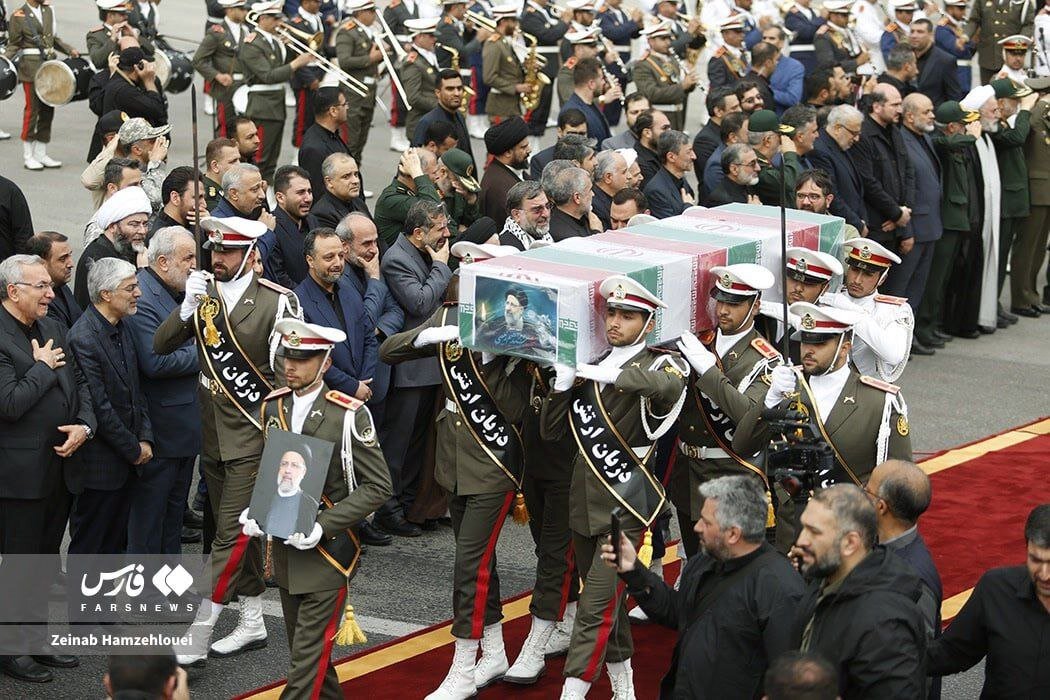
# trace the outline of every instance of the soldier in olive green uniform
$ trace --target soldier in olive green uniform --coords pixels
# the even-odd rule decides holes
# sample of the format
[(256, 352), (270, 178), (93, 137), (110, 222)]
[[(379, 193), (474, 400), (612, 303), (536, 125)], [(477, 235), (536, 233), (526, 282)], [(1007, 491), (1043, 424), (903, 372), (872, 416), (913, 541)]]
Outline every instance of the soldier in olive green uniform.
[[(100, 26), (89, 31), (86, 35), (86, 46), (91, 62), (97, 70), (108, 70), (108, 60), (111, 53), (120, 53), (117, 43), (114, 39), (114, 27), (123, 24), (118, 36), (134, 36), (134, 30), (127, 21), (132, 10), (131, 3), (126, 0), (97, 0), (96, 4), (100, 9), (100, 17), (104, 23)], [(147, 55), (154, 55), (154, 46), (146, 36), (138, 36), (139, 45)]]
[(684, 127), (686, 102), (690, 93), (695, 89), (696, 83), (695, 75), (691, 73), (682, 78), (682, 67), (678, 59), (670, 53), (671, 37), (670, 23), (663, 22), (641, 32), (648, 38), (650, 50), (635, 63), (633, 70), (633, 77), (637, 92), (648, 98), (652, 107), (666, 113), (672, 129), (681, 131)]
[(1031, 133), (1025, 148), (1031, 210), (1014, 245), (1011, 263), (1011, 304), (1014, 309), (1036, 307), (1044, 303), (1039, 294), (1036, 280), (1046, 254), (1048, 235), (1050, 231), (1050, 77), (1029, 78), (1026, 84), (1039, 92), (1039, 99), (1031, 111)]
[(305, 53), (291, 58), (291, 52), (274, 33), (282, 15), (282, 2), (278, 0), (254, 4), (252, 10), (259, 13), (257, 30), (247, 37), (241, 45), (239, 57), (249, 92), (245, 114), (255, 122), (261, 141), (261, 157), (259, 165), (264, 180), (272, 183), (280, 153), (286, 116), (285, 87), (294, 71), (307, 65), (313, 58)]
[[(802, 368), (781, 365), (772, 369), (769, 389), (763, 400), (751, 408), (739, 422), (732, 447), (739, 454), (753, 454), (767, 448), (771, 440), (779, 438), (762, 415), (764, 409), (789, 409), (801, 412), (815, 428), (816, 434), (832, 448), (834, 459), (830, 471), (816, 475), (819, 484), (848, 482), (863, 487), (874, 467), (887, 459), (912, 460), (907, 408), (898, 387), (875, 378), (860, 375), (849, 362), (854, 322), (859, 319), (856, 312), (829, 307), (818, 307), (805, 301), (790, 305), (790, 313), (797, 318), (798, 338), (801, 342)], [(776, 547), (786, 553), (797, 536), (799, 512), (794, 501), (781, 502), (777, 515)]]
[(341, 69), (368, 87), (367, 97), (352, 96), (347, 112), (348, 150), (358, 163), (362, 163), (362, 152), (368, 137), (374, 113), (378, 67), (382, 60), (382, 53), (375, 43), (381, 40), (381, 32), (375, 31), (377, 12), (373, 0), (359, 0), (349, 6), (353, 16), (342, 24), (336, 36), (336, 51), (338, 64)]
[(436, 202), (442, 202), (442, 196), (428, 176), (424, 172), (424, 161), (435, 158), (433, 154), (423, 149), (413, 149), (403, 154), (397, 177), (379, 194), (374, 211), (374, 219), (380, 238), (391, 246), (402, 232), (409, 210), (421, 197)]
[[(452, 635), (457, 639), (451, 669), (431, 698), (467, 697), (501, 677), (508, 667), (502, 632), (502, 617), (495, 549), (504, 522), (520, 495), (523, 446), (517, 428), (527, 407), (525, 375), (513, 371), (519, 362), (506, 357), (489, 357), (463, 349), (459, 343), (458, 303), (446, 302), (421, 326), (386, 338), (380, 349), (381, 360), (390, 364), (437, 355), (441, 365), (445, 402), (437, 417), (437, 451), (435, 479), (448, 493), (456, 543)], [(462, 259), (463, 265), (516, 252), (514, 248), (461, 242), (452, 246), (452, 254)]]
[(1034, 17), (1038, 9), (1038, 4), (1033, 0), (1023, 0), (1019, 2), (1012, 0), (975, 0), (972, 4), (966, 26), (966, 35), (974, 38), (979, 30), (977, 56), (981, 77), (981, 84), (988, 84), (994, 74), (1002, 68), (1003, 62), (999, 41), (1007, 37), (1019, 34), (1032, 37), (1034, 25)]
[(679, 423), (679, 454), (668, 486), (671, 499), (677, 511), (682, 540), (687, 556), (694, 556), (699, 550), (699, 540), (692, 527), (699, 518), (702, 505), (699, 488), (705, 482), (719, 477), (744, 473), (759, 478), (768, 492), (762, 454), (736, 454), (732, 448), (732, 438), (738, 423), (749, 409), (763, 401), (767, 387), (764, 381), (773, 366), (780, 363), (781, 356), (758, 332), (754, 324), (763, 291), (773, 286), (775, 280), (771, 272), (755, 264), (738, 264), (710, 269), (715, 282), (710, 294), (716, 301), (717, 329), (703, 345), (692, 333), (684, 335), (678, 346), (693, 369), (693, 377)]
[(210, 25), (192, 59), (194, 68), (209, 84), (209, 94), (216, 103), (214, 137), (234, 137), (233, 129), (236, 113), (232, 99), (235, 92), (244, 83), (244, 76), (239, 65), (238, 54), (241, 44), (249, 32), (249, 28), (243, 24), (246, 13), (246, 0), (219, 0), (225, 11), (225, 19), (220, 23)]
[(439, 103), (435, 92), (437, 85), (440, 67), (436, 51), (436, 28), (438, 18), (429, 19), (409, 19), (404, 24), (412, 33), (413, 42), (408, 53), (399, 66), (399, 77), (405, 90), (405, 101), (411, 108), (405, 116), (405, 127), (408, 138), (412, 140), (417, 125), (424, 114), (437, 107)]
[(222, 607), (238, 595), (242, 605), (240, 622), (232, 634), (212, 645), (212, 654), (227, 655), (265, 639), (261, 596), (264, 591), (262, 550), (256, 541), (237, 547), (242, 533), (238, 518), (250, 500), (264, 442), (258, 415), (264, 397), (274, 388), (271, 341), (274, 324), (283, 317), (302, 317), (298, 301), (294, 293), (254, 274), (255, 240), (267, 231), (263, 223), (236, 218), (206, 218), (201, 221), (201, 229), (209, 233), (205, 248), (211, 252), (214, 277), (203, 271), (194, 271), (188, 280), (184, 302), (159, 327), (154, 337), (154, 352), (168, 355), (196, 336), (201, 371), (199, 391), (203, 445), (201, 459), (216, 527), (211, 556), (212, 591), (202, 591), (204, 597), (196, 623), (201, 629), (194, 637), (194, 648), (179, 657), (180, 664), (200, 663), (208, 656), (211, 631)]
[(575, 557), (583, 583), (565, 667), (566, 682), (563, 691), (573, 697), (585, 695), (606, 662), (614, 697), (633, 697), (631, 659), (633, 647), (623, 594), (624, 588), (613, 570), (600, 562), (600, 547), (611, 531), (610, 514), (620, 507), (622, 530), (631, 541), (639, 544), (644, 532), (667, 508), (662, 485), (653, 475), (648, 464), (655, 453), (656, 440), (670, 428), (684, 399), (688, 366), (679, 358), (656, 352), (645, 346), (645, 335), (652, 330), (656, 308), (667, 306), (638, 283), (625, 277), (613, 276), (602, 282), (601, 293), (607, 300), (605, 322), (607, 338), (614, 347), (597, 365), (578, 365), (576, 369), (556, 364), (556, 381), (542, 408), (541, 425), (543, 438), (556, 441), (570, 431), (581, 447), (576, 453), (569, 496), (569, 514)]
[(525, 82), (524, 68), (513, 47), (513, 36), (519, 26), (516, 11), (508, 6), (501, 6), (493, 12), (497, 24), (496, 32), (492, 34), (482, 47), (482, 80), (490, 89), (486, 102), (486, 113), (493, 124), (522, 114), (518, 86)]
[[(282, 543), (275, 538), (273, 551), (274, 573), (280, 590), (291, 663), (281, 698), (343, 697), (330, 655), (361, 549), (350, 528), (380, 506), (390, 496), (392, 489), (389, 472), (377, 440), (371, 414), (363, 403), (343, 393), (329, 389), (322, 377), (331, 364), (329, 355), (334, 344), (345, 340), (345, 332), (288, 318), (275, 324), (274, 331), (282, 336), (277, 353), (284, 358), (288, 384), (265, 397), (261, 417), (266, 439), (272, 439), (276, 429), (309, 436), (334, 444), (322, 492), (322, 507), (311, 532), (297, 532)], [(242, 515), (244, 535), (259, 536), (264, 534), (246, 508)], [(352, 617), (352, 607), (346, 607), (347, 618)]]

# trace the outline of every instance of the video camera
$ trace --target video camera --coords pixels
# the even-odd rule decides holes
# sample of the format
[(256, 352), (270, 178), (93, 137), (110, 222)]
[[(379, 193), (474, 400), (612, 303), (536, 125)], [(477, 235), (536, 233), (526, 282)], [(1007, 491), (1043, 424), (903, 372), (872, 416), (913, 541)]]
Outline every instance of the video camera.
[(829, 477), (835, 466), (834, 452), (817, 432), (812, 422), (799, 411), (787, 409), (767, 409), (762, 412), (762, 419), (770, 425), (774, 431), (781, 434), (782, 438), (771, 443), (767, 451), (766, 466), (771, 479), (779, 483), (797, 503), (805, 503), (813, 490), (830, 485)]

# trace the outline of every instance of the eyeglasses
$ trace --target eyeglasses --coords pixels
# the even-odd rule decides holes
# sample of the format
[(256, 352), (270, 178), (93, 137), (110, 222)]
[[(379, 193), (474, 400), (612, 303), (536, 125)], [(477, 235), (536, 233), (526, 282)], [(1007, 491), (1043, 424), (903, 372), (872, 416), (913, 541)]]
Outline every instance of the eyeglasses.
[(20, 281), (10, 283), (16, 285), (27, 286), (37, 291), (44, 291), (48, 289), (54, 289), (54, 284), (49, 282), (31, 283)]
[(818, 193), (812, 194), (800, 193), (796, 194), (797, 199), (814, 202), (819, 201), (825, 198), (825, 195)]
[(552, 205), (549, 201), (547, 204), (541, 205), (531, 207), (527, 210), (531, 213), (537, 215), (544, 213), (546, 211), (551, 211)]
[(750, 169), (759, 169), (759, 163), (757, 157), (756, 159), (745, 162), (734, 164), (742, 167)]
[(130, 294), (139, 289), (140, 289), (140, 285), (138, 283), (134, 283), (123, 287), (118, 288), (119, 290), (124, 292)]
[(851, 129), (843, 124), (839, 124), (840, 128), (847, 131), (854, 139), (859, 139), (863, 131), (859, 130), (855, 131)]

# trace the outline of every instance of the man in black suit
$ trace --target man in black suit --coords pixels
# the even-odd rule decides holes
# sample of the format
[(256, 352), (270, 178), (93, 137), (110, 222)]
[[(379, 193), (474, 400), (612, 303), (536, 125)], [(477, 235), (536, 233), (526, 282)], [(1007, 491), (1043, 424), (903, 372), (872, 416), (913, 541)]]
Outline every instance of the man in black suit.
[[(927, 641), (940, 636), (941, 626), (942, 582), (929, 550), (917, 528), (918, 519), (929, 507), (931, 500), (931, 487), (929, 478), (924, 471), (911, 462), (896, 460), (889, 460), (876, 466), (869, 477), (865, 490), (875, 506), (879, 543), (909, 563), (922, 582), (921, 596), (918, 603), (926, 627)], [(933, 678), (928, 697), (932, 700), (940, 697), (940, 678)]]
[(661, 169), (649, 180), (643, 191), (649, 202), (652, 215), (660, 219), (681, 214), (689, 206), (696, 204), (695, 192), (685, 179), (685, 174), (691, 170), (695, 159), (693, 148), (686, 134), (680, 131), (671, 130), (661, 134), (658, 140), (658, 152), (663, 162)]
[(696, 157), (694, 168), (698, 183), (703, 184), (703, 170), (708, 159), (721, 143), (720, 127), (724, 116), (729, 113), (741, 110), (739, 100), (733, 90), (728, 86), (711, 89), (706, 99), (706, 105), (709, 116), (708, 122), (698, 131), (693, 143), (693, 150)]
[(722, 154), (721, 163), (725, 176), (719, 186), (710, 193), (704, 203), (708, 208), (730, 203), (759, 204), (756, 188), (760, 167), (757, 155), (753, 148), (747, 144), (737, 143), (726, 147)]
[(74, 268), (72, 248), (66, 235), (57, 232), (47, 231), (33, 236), (25, 242), (25, 252), (30, 255), (35, 255), (44, 260), (54, 291), (54, 298), (48, 306), (47, 315), (61, 323), (67, 331), (82, 313), (82, 309), (76, 301), (72, 292), (68, 286)]
[(193, 236), (181, 227), (167, 227), (157, 231), (148, 245), (149, 267), (140, 269), (137, 275), (142, 294), (135, 313), (124, 321), (132, 336), (142, 388), (149, 414), (157, 418), (152, 422), (154, 458), (141, 471), (132, 488), (128, 533), (128, 552), (148, 554), (180, 554), (184, 512), (195, 461), (201, 450), (201, 423), (199, 402), (197, 397), (199, 366), (194, 342), (190, 339), (170, 355), (159, 355), (153, 351), (153, 338), (157, 328), (182, 301), (187, 278), (196, 265), (196, 251)]
[[(195, 217), (208, 215), (204, 184), (196, 170), (188, 166), (179, 166), (172, 169), (163, 180), (161, 191), (162, 206), (150, 224), (147, 240), (159, 229), (170, 226), (179, 226), (193, 231)], [(195, 190), (197, 198), (196, 203), (194, 199)]]
[(19, 251), (26, 240), (33, 235), (33, 227), (31, 213), (25, 196), (19, 187), (12, 181), (0, 176), (0, 260), (5, 259)]
[(830, 213), (843, 219), (858, 230), (862, 236), (866, 235), (864, 199), (864, 185), (851, 157), (847, 152), (855, 146), (861, 135), (863, 116), (859, 110), (849, 105), (838, 105), (830, 110), (825, 128), (821, 130), (808, 157), (813, 166), (826, 172), (835, 186)]
[(935, 45), (934, 29), (932, 24), (927, 18), (912, 21), (909, 41), (916, 54), (918, 70), (918, 91), (929, 97), (935, 108), (947, 100), (961, 100), (968, 90), (959, 84), (955, 57)]
[(278, 168), (275, 174), (274, 190), (277, 207), (273, 212), (276, 220), (275, 241), (264, 262), (264, 276), (291, 290), (306, 277), (307, 268), (303, 253), (303, 240), (308, 232), (318, 227), (316, 219), (310, 212), (314, 200), (308, 171), (298, 166), (288, 165)]
[(316, 203), (310, 211), (318, 227), (334, 228), (349, 213), (356, 211), (372, 217), (361, 195), (361, 181), (358, 163), (350, 155), (335, 153), (328, 156), (322, 165), (322, 174), (326, 188), (320, 193), (315, 194)]
[(455, 71), (447, 68), (439, 70), (435, 92), (439, 105), (423, 115), (416, 126), (414, 134), (409, 135), (412, 147), (426, 146), (426, 136), (429, 125), (440, 120), (452, 125), (452, 134), (457, 142), (456, 147), (470, 155), (472, 161), (474, 161), (470, 138), (463, 114), (459, 111), (464, 97), (463, 78)]
[(71, 485), (77, 497), (70, 518), (70, 554), (120, 554), (126, 550), (132, 489), (142, 467), (152, 459), (153, 437), (146, 399), (141, 387), (133, 337), (129, 325), (122, 320), (135, 313), (141, 292), (134, 265), (116, 258), (101, 258), (89, 269), (87, 285), (91, 304), (68, 332), (70, 349), (85, 375), (99, 426), (98, 437), (85, 447)]
[[(62, 473), (67, 461), (93, 434), (97, 426), (87, 385), (75, 359), (67, 350), (66, 331), (58, 321), (45, 317), (53, 295), (51, 278), (42, 259), (28, 255), (13, 255), (0, 263), (0, 357), (0, 554), (6, 557), (0, 565), (0, 589), (5, 592), (0, 604), (15, 604), (21, 612), (36, 611), (37, 619), (46, 619), (48, 583), (37, 576), (22, 576), (17, 558), (6, 559), (7, 554), (54, 554), (57, 573), (58, 555), (71, 502)], [(75, 657), (30, 656), (0, 656), (0, 672), (24, 680), (44, 683), (54, 678), (46, 666), (76, 666)], [(22, 626), (18, 636), (44, 644), (44, 629), (35, 630)], [(27, 619), (4, 615), (2, 620)]]
[(317, 199), (325, 191), (322, 164), (328, 156), (334, 153), (350, 154), (349, 148), (338, 131), (347, 122), (348, 106), (348, 97), (337, 87), (322, 87), (315, 92), (313, 100), (315, 113), (314, 122), (306, 130), (297, 156), (299, 165), (308, 171), (312, 191)]

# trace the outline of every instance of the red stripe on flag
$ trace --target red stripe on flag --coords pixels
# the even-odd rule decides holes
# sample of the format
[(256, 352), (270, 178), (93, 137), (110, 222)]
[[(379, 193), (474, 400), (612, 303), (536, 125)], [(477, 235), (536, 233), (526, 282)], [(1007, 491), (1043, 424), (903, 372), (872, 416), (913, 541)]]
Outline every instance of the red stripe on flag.
[(334, 612), (325, 628), (324, 637), (324, 644), (318, 666), (318, 671), (311, 694), (311, 700), (318, 700), (320, 696), (331, 655), (331, 651), (339, 622), (343, 613), (343, 607), (348, 590), (344, 586), (339, 592)]
[(516, 493), (509, 490), (499, 513), (478, 568), (475, 590), (474, 608), (472, 617), (471, 638), (476, 639), (481, 638), (484, 628), (484, 616), (491, 577), (490, 566), (498, 538)]

